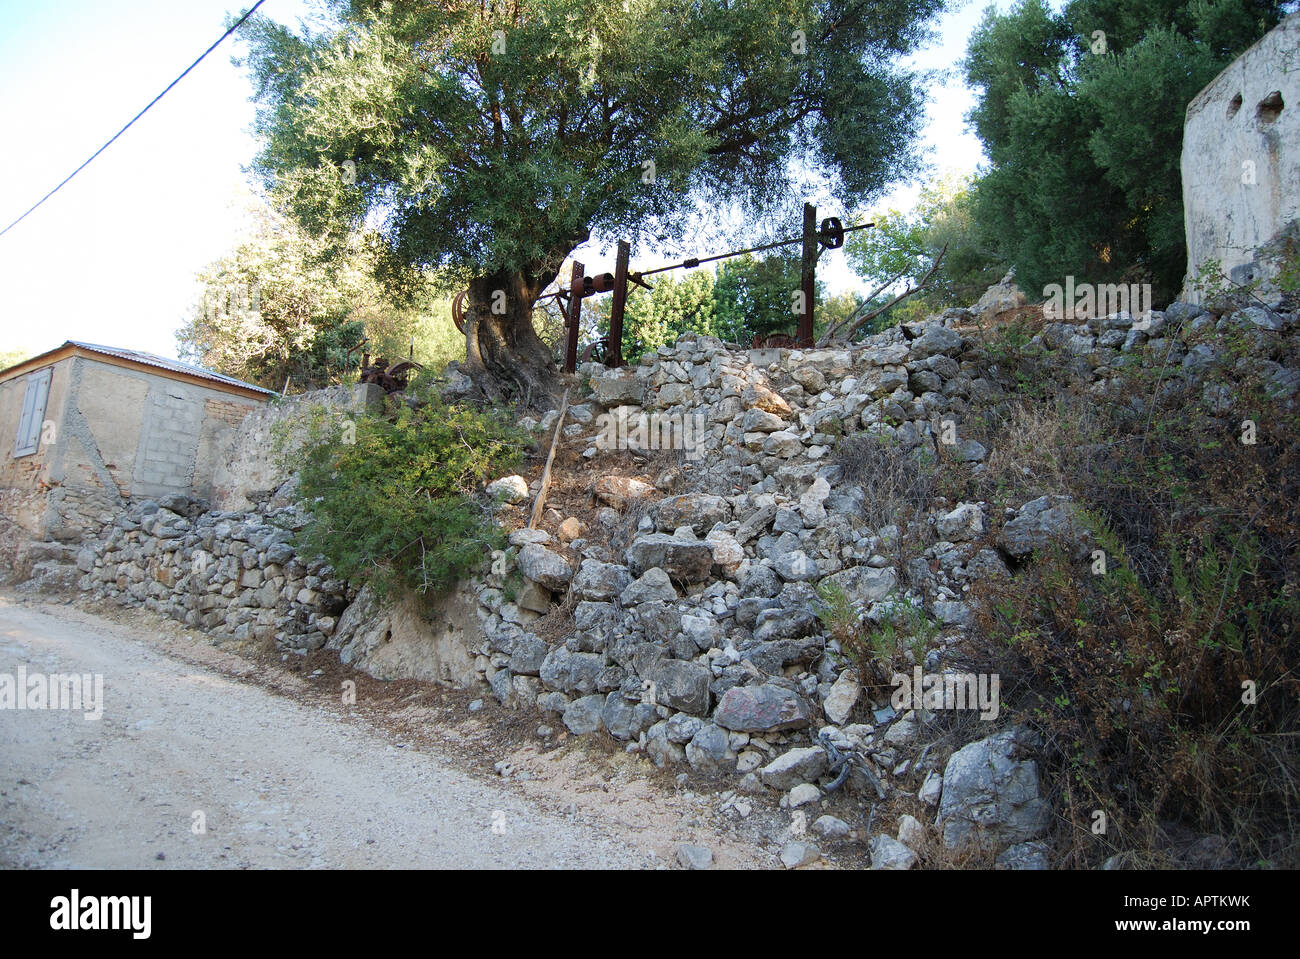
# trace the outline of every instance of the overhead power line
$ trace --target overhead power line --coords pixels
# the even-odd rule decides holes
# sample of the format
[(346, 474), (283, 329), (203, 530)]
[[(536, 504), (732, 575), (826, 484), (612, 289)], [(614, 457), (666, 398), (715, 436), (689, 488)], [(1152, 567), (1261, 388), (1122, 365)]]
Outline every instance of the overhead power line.
[(120, 130), (55, 187), (35, 204), (0, 232), (1, 237), (42, 205), (79, 173), (124, 133), (218, 46), (241, 26), (266, 0), (258, 0), (255, 4), (215, 42)]

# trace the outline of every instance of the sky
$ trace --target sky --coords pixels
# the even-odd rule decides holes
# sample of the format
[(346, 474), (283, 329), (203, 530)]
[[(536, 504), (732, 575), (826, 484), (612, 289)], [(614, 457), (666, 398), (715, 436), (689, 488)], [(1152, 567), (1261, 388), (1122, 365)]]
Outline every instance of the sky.
[[(245, 71), (230, 62), (240, 50), (237, 34), (222, 44), (111, 146), (49, 200), (0, 239), (0, 354), (15, 350), (39, 353), (74, 339), (176, 356), (175, 334), (199, 296), (194, 274), (235, 245), (249, 197), (244, 169), (256, 152), (250, 84)], [(20, 215), (102, 145), (224, 32), (227, 14), (243, 9), (223, 0), (0, 0), (0, 229)], [(973, 94), (954, 76), (932, 88), (923, 140), (935, 171), (972, 171), (982, 158), (980, 142), (965, 129), (964, 113), (973, 105)], [(921, 69), (949, 69), (964, 56), (965, 44), (985, 5), (979, 0), (956, 4), (939, 22), (939, 40), (913, 59)], [(316, 12), (315, 0), (267, 0), (259, 12), (292, 27)], [(840, 253), (831, 253), (818, 266), (832, 293), (856, 283)], [(883, 202), (906, 209), (914, 202), (919, 184), (902, 184)], [(577, 253), (593, 272), (610, 260), (596, 249)]]

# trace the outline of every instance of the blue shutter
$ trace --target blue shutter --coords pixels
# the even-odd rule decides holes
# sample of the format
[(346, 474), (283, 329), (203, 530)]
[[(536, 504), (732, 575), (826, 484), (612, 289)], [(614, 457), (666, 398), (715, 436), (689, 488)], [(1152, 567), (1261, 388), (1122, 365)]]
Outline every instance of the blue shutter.
[(14, 453), (15, 457), (31, 454), (37, 452), (52, 376), (52, 368), (48, 368), (28, 376)]

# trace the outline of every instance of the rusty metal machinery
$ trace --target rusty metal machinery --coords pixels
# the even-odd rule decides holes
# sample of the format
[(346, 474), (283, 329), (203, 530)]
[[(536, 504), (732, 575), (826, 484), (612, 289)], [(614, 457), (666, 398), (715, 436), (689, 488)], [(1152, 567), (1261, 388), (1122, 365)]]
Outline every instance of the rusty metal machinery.
[[(609, 334), (589, 344), (581, 354), (582, 361), (596, 360), (612, 368), (622, 366), (622, 328), (629, 284), (653, 290), (646, 277), (671, 270), (696, 268), (706, 263), (798, 244), (802, 246), (800, 281), (802, 304), (797, 335), (775, 334), (754, 337), (753, 347), (811, 347), (813, 342), (813, 306), (815, 295), (815, 271), (820, 251), (843, 248), (846, 234), (874, 227), (874, 222), (845, 227), (839, 217), (825, 217), (818, 226), (815, 206), (805, 203), (803, 214), (803, 229), (800, 236), (716, 255), (697, 257), (649, 270), (631, 272), (629, 268), (630, 246), (626, 241), (619, 241), (616, 272), (585, 276), (583, 264), (574, 261), (569, 289), (546, 294), (556, 299), (565, 317), (564, 370), (570, 374), (575, 371), (579, 355), (577, 348), (581, 299), (598, 294), (612, 292), (614, 296), (610, 317)], [(464, 290), (454, 298), (451, 306), (453, 322), (461, 333), (465, 333), (465, 312), (469, 290)]]
[(425, 369), (420, 363), (412, 360), (402, 361), (391, 365), (384, 358), (377, 358), (371, 363), (369, 354), (365, 353), (361, 365), (359, 383), (379, 385), (389, 394), (405, 390), (409, 384), (411, 371)]

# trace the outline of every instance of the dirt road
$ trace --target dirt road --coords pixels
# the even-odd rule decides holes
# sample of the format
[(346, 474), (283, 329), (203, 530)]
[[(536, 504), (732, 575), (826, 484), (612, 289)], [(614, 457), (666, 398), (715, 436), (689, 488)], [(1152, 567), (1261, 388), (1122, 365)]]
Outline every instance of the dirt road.
[(615, 821), (586, 821), (511, 785), (469, 775), (451, 756), (423, 746), (400, 748), (378, 730), (347, 721), (315, 702), (294, 700), (195, 661), (156, 635), (157, 621), (142, 617), (135, 628), (66, 606), (21, 602), (0, 595), (0, 680), (24, 667), (28, 676), (57, 673), (100, 674), (103, 678), (103, 716), (96, 721), (68, 709), (0, 709), (0, 867), (162, 868), (359, 867), (655, 868), (673, 854), (665, 836), (628, 836)]

